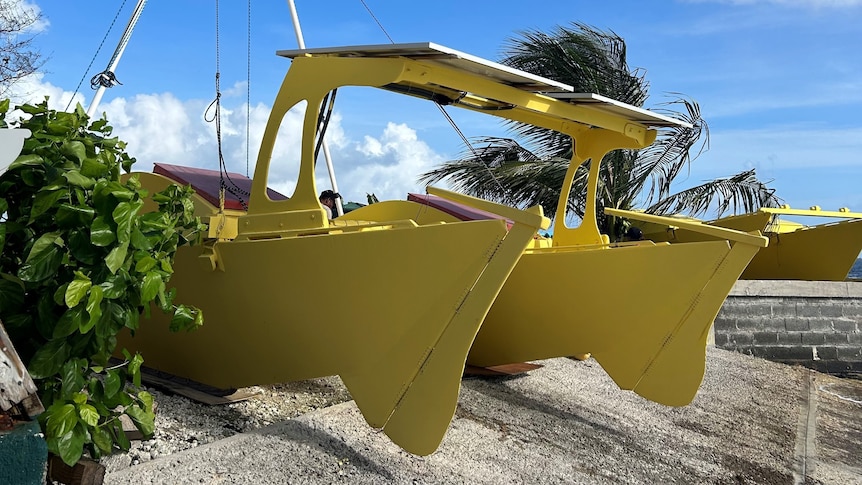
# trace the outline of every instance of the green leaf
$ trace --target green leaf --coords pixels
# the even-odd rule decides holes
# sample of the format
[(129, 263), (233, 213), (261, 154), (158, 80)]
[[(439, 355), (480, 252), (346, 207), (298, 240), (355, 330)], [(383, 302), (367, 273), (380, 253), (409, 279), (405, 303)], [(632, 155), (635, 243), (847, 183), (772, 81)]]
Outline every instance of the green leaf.
[(91, 437), (93, 442), (101, 453), (106, 455), (111, 453), (113, 446), (113, 440), (109, 432), (103, 427), (99, 426), (90, 430)]
[(42, 190), (37, 193), (33, 200), (30, 212), (30, 218), (34, 219), (54, 207), (59, 200), (68, 196), (69, 192), (65, 189), (60, 190)]
[(63, 177), (72, 185), (81, 187), (86, 189), (91, 188), (95, 185), (95, 180), (89, 177), (84, 176), (79, 171), (73, 170), (63, 173)]
[(74, 466), (79, 460), (83, 453), (83, 447), (87, 438), (86, 433), (81, 426), (76, 426), (73, 430), (60, 437), (58, 444), (58, 448), (59, 454), (64, 463), (70, 466)]
[(96, 324), (101, 316), (102, 287), (98, 286), (91, 286), (86, 309), (89, 315), (89, 319), (80, 327), (81, 334), (87, 334)]
[(133, 381), (133, 384), (137, 387), (141, 387), (141, 379), (140, 368), (143, 362), (143, 359), (139, 353), (136, 353), (129, 362), (128, 367), (128, 372)]
[(144, 277), (141, 284), (141, 295), (142, 303), (146, 304), (150, 302), (155, 298), (159, 291), (164, 285), (161, 275), (155, 271), (149, 271)]
[(81, 391), (84, 386), (84, 380), (81, 369), (78, 366), (75, 359), (68, 361), (62, 366), (61, 395), (64, 399), (72, 399), (73, 394)]
[(18, 275), (23, 281), (30, 282), (38, 282), (46, 279), (56, 273), (62, 261), (62, 254), (59, 247), (63, 242), (58, 232), (52, 232), (43, 235), (35, 242), (28, 255), (25, 263), (19, 270)]
[(131, 238), (131, 243), (134, 248), (138, 250), (148, 251), (153, 249), (153, 243), (141, 232), (140, 228), (136, 228), (132, 231)]
[(107, 175), (109, 171), (108, 167), (95, 158), (87, 158), (82, 161), (81, 172), (84, 176), (96, 178), (103, 177)]
[(182, 330), (189, 331), (193, 330), (199, 327), (203, 324), (203, 313), (200, 309), (180, 304), (182, 305), (178, 305), (171, 320), (169, 328), (171, 332), (177, 332)]
[(69, 235), (67, 244), (71, 255), (75, 259), (82, 265), (89, 267), (100, 265), (104, 257), (104, 252), (97, 246), (93, 245), (90, 241), (90, 237), (88, 232), (84, 230), (76, 230)]
[(72, 308), (78, 305), (78, 304), (88, 292), (92, 285), (90, 278), (79, 271), (74, 271), (75, 276), (72, 282), (67, 286), (64, 298), (67, 307)]
[(63, 241), (58, 230), (53, 232), (49, 232), (42, 235), (35, 241), (29, 253), (26, 261), (28, 262), (38, 257), (42, 253), (48, 250)]
[(103, 216), (99, 216), (94, 219), (92, 224), (90, 227), (90, 240), (95, 246), (105, 247), (113, 243), (116, 239), (114, 229), (108, 221)]
[(103, 298), (108, 299), (118, 299), (125, 295), (127, 284), (126, 280), (123, 275), (118, 273), (108, 276), (100, 286), (103, 288)]
[(75, 159), (80, 163), (85, 159), (86, 155), (86, 149), (83, 143), (77, 140), (73, 140), (63, 144), (61, 151), (64, 155), (71, 157)]
[(81, 329), (84, 309), (81, 305), (74, 308), (68, 309), (57, 321), (57, 323), (52, 332), (52, 338), (57, 339), (62, 339)]
[(97, 426), (100, 416), (99, 414), (93, 406), (88, 404), (82, 404), (78, 406), (78, 413), (82, 421), (89, 426), (93, 427)]
[(7, 315), (20, 311), (23, 305), (25, 296), (25, 292), (23, 284), (19, 279), (11, 275), (0, 273), (0, 302), (0, 314)]
[(124, 243), (112, 249), (106, 258), (106, 263), (109, 270), (112, 274), (116, 273), (119, 268), (123, 266), (127, 256), (128, 247), (128, 243)]
[[(135, 311), (125, 311), (124, 326), (130, 329), (133, 335), (135, 331), (139, 328), (139, 322), (140, 314)], [(146, 309), (150, 307), (145, 307)]]
[(59, 205), (54, 216), (56, 222), (60, 227), (67, 228), (73, 228), (77, 230), (84, 226), (89, 225), (94, 218), (95, 212), (91, 207), (81, 206), (63, 203)]
[(139, 200), (124, 202), (119, 203), (112, 213), (113, 220), (117, 223), (117, 237), (120, 242), (127, 244), (130, 240), (134, 219), (138, 212), (143, 206), (143, 201)]
[(135, 271), (141, 273), (145, 273), (147, 272), (156, 266), (157, 262), (152, 256), (146, 255), (137, 262), (135, 267)]
[(29, 364), (28, 369), (33, 379), (43, 379), (57, 374), (68, 357), (70, 352), (70, 348), (64, 339), (53, 339), (36, 351)]
[(153, 407), (154, 401), (152, 396), (149, 392), (145, 391), (140, 391), (138, 394), (138, 398), (143, 406), (143, 408), (145, 411), (150, 413), (153, 412)]
[(12, 171), (21, 167), (28, 166), (39, 166), (43, 165), (44, 161), (42, 157), (38, 155), (34, 154), (27, 154), (18, 156), (8, 167), (7, 170)]
[(88, 397), (84, 392), (76, 392), (74, 393), (73, 393), (71, 398), (74, 403), (79, 405), (87, 403)]
[(147, 412), (137, 405), (133, 405), (126, 409), (126, 413), (132, 420), (138, 429), (143, 433), (145, 437), (149, 437), (153, 434), (155, 426), (154, 425), (154, 414), (151, 412)]
[(112, 424), (112, 428), (113, 434), (115, 441), (119, 446), (123, 450), (127, 451), (130, 447), (130, 443), (125, 433), (119, 420), (115, 420), (111, 422)]
[(56, 403), (47, 410), (48, 416), (46, 430), (47, 435), (55, 437), (61, 437), (71, 432), (78, 421), (74, 404), (68, 404)]
[(117, 370), (111, 369), (107, 373), (104, 379), (104, 390), (106, 398), (110, 398), (114, 397), (121, 388), (122, 380)]

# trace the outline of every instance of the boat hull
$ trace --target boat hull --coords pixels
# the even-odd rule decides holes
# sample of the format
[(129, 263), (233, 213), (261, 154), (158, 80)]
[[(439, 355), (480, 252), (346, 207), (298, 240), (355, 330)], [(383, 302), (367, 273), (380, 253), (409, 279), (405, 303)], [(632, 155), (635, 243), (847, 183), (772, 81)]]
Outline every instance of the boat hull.
[(691, 402), (703, 380), (707, 337), (713, 321), (731, 288), (759, 247), (745, 244), (732, 244), (724, 240), (676, 245), (645, 242), (614, 247), (586, 248), (569, 247), (527, 250), (496, 300), (474, 342), (468, 360), (470, 365), (489, 366), (590, 353), (621, 388), (633, 390), (645, 398), (667, 405), (680, 406)]
[[(771, 214), (757, 212), (720, 219), (707, 224), (747, 232), (758, 230), (769, 238), (769, 244), (756, 255), (739, 278), (747, 280), (796, 280), (819, 281), (844, 281), (862, 250), (862, 218), (811, 226), (792, 225), (793, 230), (780, 229), (770, 226)], [(644, 224), (644, 238), (659, 242), (683, 243), (709, 240), (710, 236), (683, 229), (670, 229), (653, 224)]]
[(834, 281), (845, 281), (862, 249), (862, 218), (820, 225), (800, 228), (791, 232), (774, 232), (764, 234), (770, 238), (769, 246), (761, 251), (752, 261), (743, 273), (740, 279), (755, 280), (773, 279), (780, 280)]
[(369, 424), (382, 429), (399, 445), (414, 454), (429, 454), (437, 448), (454, 414), (467, 352), (492, 302), (535, 231), (531, 226), (514, 233), (500, 220), (418, 226), (409, 221), (393, 226), (340, 229), (300, 237), (218, 242), (209, 247), (181, 247), (177, 254), (170, 286), (177, 289), (177, 301), (203, 309), (205, 324), (194, 332), (173, 334), (168, 331), (168, 317), (154, 309), (152, 321), (145, 320), (134, 336), (122, 336), (120, 345), (143, 354), (145, 366), (220, 388), (230, 388), (340, 375)]

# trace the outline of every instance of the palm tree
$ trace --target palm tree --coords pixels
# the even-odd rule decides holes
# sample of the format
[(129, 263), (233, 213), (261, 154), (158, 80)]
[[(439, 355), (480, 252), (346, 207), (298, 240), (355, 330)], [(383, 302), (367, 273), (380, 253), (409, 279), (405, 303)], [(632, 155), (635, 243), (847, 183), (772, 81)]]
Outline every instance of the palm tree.
[[(719, 218), (724, 212), (742, 209), (746, 212), (765, 206), (778, 206), (780, 201), (766, 184), (757, 179), (754, 170), (711, 181), (675, 194), (670, 193), (672, 183), (708, 145), (708, 126), (701, 116), (699, 106), (694, 100), (682, 96), (660, 106), (658, 111), (686, 122), (692, 126), (660, 130), (655, 144), (641, 150), (616, 150), (606, 155), (602, 164), (598, 197), (599, 229), (617, 241), (626, 230), (627, 222), (604, 216), (602, 209), (606, 207), (630, 209), (640, 206), (650, 213), (662, 214), (684, 212), (696, 217), (714, 210)], [(556, 132), (521, 123), (509, 122), (508, 128), (522, 143), (510, 138), (484, 137), (473, 139), (459, 159), (447, 162), (419, 177), (422, 183), (432, 183), (447, 180), (454, 189), (468, 194), (517, 206), (541, 205), (549, 217), (554, 217), (564, 176), (572, 155), (572, 139)], [(510, 39), (504, 49), (503, 64), (571, 85), (579, 92), (592, 92), (642, 108), (648, 96), (649, 85), (641, 70), (630, 70), (626, 61), (626, 46), (624, 40), (612, 31), (604, 32), (576, 22), (571, 28), (557, 27), (551, 35), (537, 31), (522, 33), (522, 37)], [(579, 168), (567, 206), (567, 215), (583, 218), (589, 160)], [(683, 107), (683, 112), (674, 111), (675, 107)]]

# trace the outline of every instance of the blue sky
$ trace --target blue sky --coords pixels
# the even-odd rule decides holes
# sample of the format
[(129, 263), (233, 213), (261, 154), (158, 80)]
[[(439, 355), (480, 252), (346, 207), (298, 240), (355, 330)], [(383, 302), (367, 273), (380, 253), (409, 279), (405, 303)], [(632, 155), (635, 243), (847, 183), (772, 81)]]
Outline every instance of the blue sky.
[[(328, 2), (295, 0), (307, 47), (374, 44), (430, 41), (496, 61), (506, 41), (524, 30), (548, 30), (577, 21), (618, 34), (626, 40), (629, 67), (643, 69), (651, 88), (646, 108), (656, 107), (681, 93), (697, 101), (710, 128), (710, 146), (676, 184), (681, 189), (752, 167), (793, 207), (806, 208), (815, 204), (832, 211), (844, 206), (862, 212), (862, 119), (857, 115), (862, 109), (862, 0), (754, 0), (550, 1), (540, 2), (438, 0), (432, 3), (341, 0)], [(213, 123), (205, 123), (203, 113), (215, 96), (216, 48), (215, 1), (176, 0), (148, 2), (115, 73), (122, 84), (107, 91), (99, 106), (138, 161), (138, 170), (150, 171), (153, 161), (218, 169)], [(364, 201), (367, 191), (384, 198), (404, 198), (408, 191), (423, 191), (415, 176), (443, 161), (456, 158), (462, 149), (458, 136), (430, 103), (379, 97), (360, 90), (353, 99), (340, 93), (336, 116), (328, 134), (341, 192), (347, 200)], [(298, 47), (287, 1), (254, 2), (251, 8), (251, 80), (248, 92), (248, 2), (236, 0), (219, 1), (219, 42), (225, 157), (231, 170), (245, 174), (248, 164), (252, 171), (262, 128), (289, 61), (274, 54), (276, 50)], [(19, 100), (51, 96), (52, 107), (64, 109), (81, 79), (85, 79), (75, 99), (86, 108), (94, 97), (88, 79), (106, 67), (136, 2), (127, 0), (95, 61), (94, 56), (122, 2), (115, 0), (81, 7), (79, 2), (31, 0), (26, 3), (39, 9), (46, 20), (35, 42), (47, 59), (42, 74), (17, 87)], [(449, 111), (467, 136), (505, 134), (497, 120)], [(275, 188), (289, 194), (293, 183), (292, 168), (276, 168), (270, 179)], [(279, 139), (274, 162), (296, 155), (292, 141)], [(324, 171), (319, 167), (320, 190), (329, 186)], [(293, 126), (287, 119), (281, 130), (288, 133)]]

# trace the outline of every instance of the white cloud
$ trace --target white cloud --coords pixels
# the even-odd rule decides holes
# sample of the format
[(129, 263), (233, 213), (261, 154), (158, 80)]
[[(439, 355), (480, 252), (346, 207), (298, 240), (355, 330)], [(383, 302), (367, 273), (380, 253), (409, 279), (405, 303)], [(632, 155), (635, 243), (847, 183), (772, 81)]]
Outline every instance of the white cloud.
[(50, 24), (47, 18), (41, 16), (41, 9), (36, 3), (26, 0), (8, 0), (3, 2), (3, 9), (19, 18), (38, 18), (38, 21), (35, 22), (21, 33), (30, 35), (34, 35), (47, 30)]
[(22, 79), (11, 86), (7, 94), (14, 104), (34, 104), (41, 103), (48, 96), (48, 105), (50, 109), (63, 110), (69, 105), (72, 110), (76, 103), (84, 103), (84, 96), (80, 93), (73, 95), (73, 93), (65, 90), (50, 83), (43, 81), (44, 75), (41, 73), (36, 73)]
[[(361, 142), (354, 143), (350, 151), (348, 145), (337, 154), (346, 158), (336, 160), (339, 190), (346, 200), (364, 202), (368, 193), (374, 193), (380, 200), (389, 199), (405, 199), (408, 192), (424, 192), (424, 185), (417, 183), (418, 176), (443, 161), (442, 157), (417, 136), (417, 132), (405, 124), (397, 124), (389, 122), (380, 137), (366, 135)], [(328, 187), (328, 177), (318, 166), (318, 180), (327, 181), (323, 184)]]
[[(202, 100), (182, 101), (169, 92), (114, 98), (99, 105), (96, 116), (106, 115), (114, 135), (127, 142), (127, 152), (138, 160), (134, 167), (135, 171), (151, 171), (154, 163), (158, 162), (218, 170), (219, 158), (215, 123), (206, 121), (214, 116), (213, 108), (207, 111), (210, 102)], [(339, 189), (345, 200), (365, 202), (367, 193), (374, 193), (381, 199), (404, 199), (409, 191), (421, 191), (425, 188), (415, 181), (418, 176), (442, 161), (442, 157), (417, 136), (417, 132), (405, 124), (389, 123), (381, 133), (350, 138), (341, 127), (342, 115), (335, 111), (325, 136), (333, 157)], [(221, 106), (222, 153), (228, 170), (253, 177), (259, 148), (270, 113), (270, 107), (260, 103), (248, 108), (244, 102)], [(304, 112), (304, 104), (288, 112), (281, 123), (271, 159), (268, 186), (286, 195), (292, 194), (297, 179), (300, 153), (299, 138)], [(35, 75), (18, 87), (20, 102), (39, 102), (48, 94), (51, 109), (65, 110), (72, 93), (42, 81), (41, 75)], [(319, 191), (331, 187), (322, 150), (316, 171)], [(74, 98), (87, 108), (81, 93)], [(247, 149), (246, 136), (251, 140)]]

